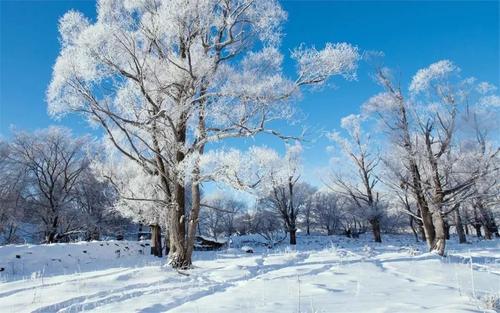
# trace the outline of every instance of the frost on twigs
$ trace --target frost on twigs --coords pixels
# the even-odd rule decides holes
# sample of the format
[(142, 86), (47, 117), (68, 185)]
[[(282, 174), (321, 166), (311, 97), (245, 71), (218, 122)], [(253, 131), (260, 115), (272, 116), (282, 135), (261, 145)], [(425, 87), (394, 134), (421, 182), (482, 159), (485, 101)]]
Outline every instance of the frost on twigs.
[(428, 66), (428, 67), (421, 69), (416, 73), (411, 82), (409, 89), (410, 92), (416, 93), (424, 91), (430, 87), (433, 82), (438, 81), (444, 79), (454, 72), (458, 72), (461, 70), (449, 60), (442, 60)]
[(292, 58), (296, 60), (297, 64), (299, 78), (297, 80), (297, 84), (310, 84), (317, 83), (322, 84), (331, 76), (336, 75), (340, 75), (349, 80), (356, 79), (356, 72), (360, 56), (357, 47), (347, 43), (327, 43), (323, 50), (318, 50), (315, 48), (307, 48), (302, 45), (292, 52)]

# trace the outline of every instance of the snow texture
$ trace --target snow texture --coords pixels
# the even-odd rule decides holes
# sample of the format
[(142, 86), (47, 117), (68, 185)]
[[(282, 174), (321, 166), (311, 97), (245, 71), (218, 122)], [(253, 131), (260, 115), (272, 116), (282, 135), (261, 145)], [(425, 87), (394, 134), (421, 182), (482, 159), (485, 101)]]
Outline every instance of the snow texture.
[[(138, 252), (143, 247), (137, 242), (99, 242), (37, 246), (28, 245), (0, 247), (0, 263), (7, 268), (0, 275), (0, 312), (190, 312), (424, 312), (495, 312), (485, 306), (498, 300), (500, 285), (500, 241), (483, 241), (472, 244), (460, 245), (451, 242), (446, 259), (427, 252), (423, 243), (415, 243), (410, 236), (385, 236), (383, 245), (372, 243), (367, 236), (357, 240), (334, 236), (299, 236), (297, 249), (284, 245), (270, 251), (253, 240), (257, 237), (235, 237), (230, 248), (220, 251), (195, 252), (195, 268), (182, 275), (165, 265), (163, 261)], [(240, 248), (251, 245), (254, 254), (244, 253)], [(119, 257), (114, 250), (122, 250)]]

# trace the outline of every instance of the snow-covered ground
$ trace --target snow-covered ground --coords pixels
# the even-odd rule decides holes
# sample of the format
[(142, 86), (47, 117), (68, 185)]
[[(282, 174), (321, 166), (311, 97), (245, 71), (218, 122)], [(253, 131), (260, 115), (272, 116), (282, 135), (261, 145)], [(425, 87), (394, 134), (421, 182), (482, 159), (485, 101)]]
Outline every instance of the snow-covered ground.
[(443, 258), (427, 253), (424, 244), (415, 244), (409, 236), (384, 236), (384, 244), (374, 244), (366, 237), (356, 240), (340, 237), (300, 236), (297, 250), (291, 250), (285, 244), (272, 250), (255, 245), (253, 254), (243, 253), (239, 247), (250, 244), (239, 238), (233, 241), (232, 248), (215, 252), (196, 252), (195, 268), (182, 275), (147, 254), (149, 248), (137, 242), (98, 242), (41, 246), (26, 245), (0, 247), (0, 287), (0, 312), (170, 312), (424, 312), (496, 312), (490, 308), (500, 297), (500, 241), (483, 241), (472, 244), (460, 245), (449, 242), (448, 257)]

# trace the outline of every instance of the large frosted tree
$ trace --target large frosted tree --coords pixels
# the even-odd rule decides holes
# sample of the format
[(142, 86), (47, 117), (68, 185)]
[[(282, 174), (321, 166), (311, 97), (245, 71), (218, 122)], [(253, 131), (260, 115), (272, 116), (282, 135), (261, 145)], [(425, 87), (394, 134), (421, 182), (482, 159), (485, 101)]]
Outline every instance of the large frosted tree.
[[(67, 13), (60, 20), (61, 51), (54, 67), (52, 80), (47, 92), (50, 113), (56, 117), (69, 112), (80, 112), (92, 123), (100, 126), (105, 132), (107, 141), (120, 153), (115, 156), (137, 164), (146, 175), (158, 180), (160, 199), (168, 216), (172, 267), (189, 268), (201, 204), (200, 187), (200, 158), (204, 153), (208, 144), (229, 138), (248, 137), (262, 132), (284, 137), (269, 127), (269, 122), (279, 119), (290, 118), (293, 112), (290, 104), (303, 86), (323, 83), (333, 75), (340, 75), (348, 79), (354, 78), (359, 56), (357, 48), (345, 43), (327, 44), (323, 50), (301, 47), (293, 51), (292, 57), (297, 63), (297, 77), (292, 79), (285, 76), (282, 70), (283, 56), (279, 50), (282, 24), (287, 15), (276, 0), (261, 1), (249, 0), (136, 0), (102, 0), (97, 3), (97, 18), (93, 22), (74, 10)], [(186, 208), (186, 187), (191, 190), (190, 208)]]

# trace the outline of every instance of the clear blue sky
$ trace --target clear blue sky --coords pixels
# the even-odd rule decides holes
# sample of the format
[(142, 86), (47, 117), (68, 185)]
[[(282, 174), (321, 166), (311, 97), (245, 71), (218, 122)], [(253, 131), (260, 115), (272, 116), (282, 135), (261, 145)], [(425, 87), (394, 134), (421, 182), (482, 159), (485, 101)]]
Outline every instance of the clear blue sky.
[[(417, 70), (440, 59), (450, 59), (460, 66), (465, 74), (499, 85), (499, 1), (414, 1), (367, 1), (281, 1), (289, 16), (285, 28), (286, 35), (282, 47), (285, 53), (302, 42), (321, 47), (328, 41), (346, 41), (357, 45), (363, 50), (376, 50), (385, 52), (385, 64), (396, 69), (402, 74), (403, 82)], [(0, 96), (0, 137), (9, 137), (11, 125), (21, 129), (33, 130), (55, 124), (67, 125), (77, 133), (89, 132), (85, 122), (78, 117), (71, 117), (58, 121), (51, 120), (46, 113), (45, 91), (50, 79), (53, 64), (58, 54), (59, 46), (57, 27), (58, 18), (71, 8), (81, 11), (88, 17), (95, 18), (95, 1), (12, 1), (0, 0), (1, 9)], [(339, 119), (348, 114), (357, 112), (360, 104), (379, 89), (370, 78), (370, 66), (361, 65), (358, 82), (335, 81), (338, 88), (305, 95), (304, 99), (298, 104), (306, 115), (305, 123), (315, 130), (330, 130), (339, 127)], [(304, 156), (310, 169), (321, 167), (328, 162), (325, 139), (309, 144)], [(294, 65), (288, 60), (287, 71), (292, 71)]]

